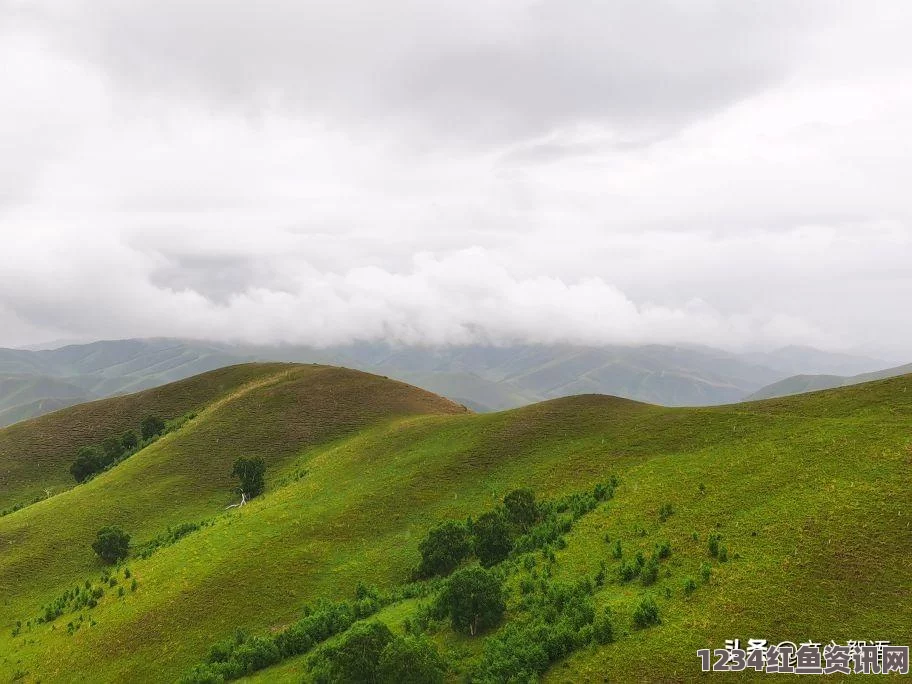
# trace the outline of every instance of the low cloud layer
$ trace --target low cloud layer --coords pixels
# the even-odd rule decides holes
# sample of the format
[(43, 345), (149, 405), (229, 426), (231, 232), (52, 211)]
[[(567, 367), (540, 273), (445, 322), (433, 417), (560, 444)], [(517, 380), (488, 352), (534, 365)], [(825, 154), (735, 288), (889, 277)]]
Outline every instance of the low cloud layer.
[(901, 313), (912, 294), (912, 206), (902, 180), (912, 176), (912, 53), (907, 40), (912, 14), (904, 3), (606, 3), (497, 2), (471, 14), (459, 3), (314, 3), (106, 2), (0, 0), (0, 90), (6, 94), (0, 124), (0, 346), (54, 339), (167, 335), (323, 345), (377, 339), (417, 344), (460, 344), (473, 342), (702, 343), (739, 349), (804, 344), (906, 357), (912, 349), (912, 321)]

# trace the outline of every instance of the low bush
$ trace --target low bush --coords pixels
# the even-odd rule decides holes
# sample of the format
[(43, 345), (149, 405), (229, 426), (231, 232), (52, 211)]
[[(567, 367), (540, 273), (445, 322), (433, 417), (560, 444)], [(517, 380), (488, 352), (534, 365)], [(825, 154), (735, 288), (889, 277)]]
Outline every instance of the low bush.
[(633, 618), (634, 627), (638, 629), (643, 629), (655, 625), (660, 624), (659, 608), (652, 597), (647, 596), (642, 599), (634, 611)]
[(614, 642), (616, 637), (611, 610), (606, 607), (596, 618), (593, 624), (593, 638), (596, 643), (603, 645)]
[(700, 572), (702, 581), (705, 584), (709, 582), (711, 578), (712, 571), (711, 566), (707, 563), (703, 563), (700, 568)]
[(640, 579), (645, 586), (649, 586), (653, 584), (657, 581), (659, 572), (659, 564), (657, 556), (653, 556), (649, 560), (643, 567), (640, 572)]
[(684, 594), (688, 596), (692, 594), (697, 589), (697, 585), (694, 579), (690, 577), (685, 579), (683, 588)]
[(709, 535), (708, 542), (708, 549), (710, 556), (714, 557), (718, 557), (721, 540), (722, 536), (718, 533), (714, 532)]

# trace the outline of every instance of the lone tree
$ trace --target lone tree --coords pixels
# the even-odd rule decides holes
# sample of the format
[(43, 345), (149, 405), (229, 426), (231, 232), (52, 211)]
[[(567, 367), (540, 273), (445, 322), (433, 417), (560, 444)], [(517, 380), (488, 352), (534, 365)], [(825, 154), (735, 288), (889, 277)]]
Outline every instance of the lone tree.
[(499, 511), (493, 512), (489, 511), (480, 516), (473, 525), (473, 531), (475, 538), (475, 554), (484, 567), (489, 567), (505, 559), (508, 555), (512, 548), (512, 542), (509, 527), (504, 517)]
[(242, 495), (242, 501), (251, 499), (263, 492), (264, 488), (264, 475), (266, 468), (266, 464), (262, 457), (256, 456), (251, 458), (240, 457), (234, 462), (232, 475), (240, 479), (240, 492)]
[(444, 615), (448, 614), (453, 628), (460, 632), (474, 636), (483, 630), (498, 623), (502, 618), (505, 608), (505, 604), (501, 582), (493, 572), (476, 565), (458, 570), (449, 578), (438, 600), (438, 612)]
[(165, 424), (163, 420), (157, 416), (151, 415), (143, 419), (140, 426), (142, 439), (146, 440), (150, 439), (162, 433), (165, 429)]
[(70, 467), (70, 471), (76, 481), (80, 483), (85, 481), (89, 476), (103, 469), (103, 457), (95, 447), (83, 447), (79, 451), (75, 460)]
[(534, 492), (526, 488), (514, 490), (505, 496), (504, 501), (505, 516), (509, 522), (523, 532), (527, 531), (538, 521), (539, 513)]
[(130, 535), (118, 527), (114, 526), (106, 526), (98, 531), (96, 538), (92, 545), (93, 550), (104, 562), (111, 564), (123, 559), (127, 556), (129, 547)]
[(429, 577), (435, 575), (446, 575), (453, 571), (471, 552), (471, 541), (469, 532), (465, 524), (455, 521), (446, 521), (430, 529), (426, 537), (418, 544), (422, 559), (418, 569), (418, 574), (423, 577)]

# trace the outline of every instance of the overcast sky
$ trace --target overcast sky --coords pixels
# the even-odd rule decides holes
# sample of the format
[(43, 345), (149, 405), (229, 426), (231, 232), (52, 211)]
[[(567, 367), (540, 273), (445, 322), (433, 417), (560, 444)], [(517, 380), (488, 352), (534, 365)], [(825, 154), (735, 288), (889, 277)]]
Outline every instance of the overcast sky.
[(896, 2), (582, 1), (263, 0), (0, 0), (0, 347), (61, 338), (93, 339), (167, 335), (244, 341), (336, 344), (358, 339), (437, 344), (480, 342), (701, 343), (734, 349), (802, 344), (912, 358), (912, 3)]

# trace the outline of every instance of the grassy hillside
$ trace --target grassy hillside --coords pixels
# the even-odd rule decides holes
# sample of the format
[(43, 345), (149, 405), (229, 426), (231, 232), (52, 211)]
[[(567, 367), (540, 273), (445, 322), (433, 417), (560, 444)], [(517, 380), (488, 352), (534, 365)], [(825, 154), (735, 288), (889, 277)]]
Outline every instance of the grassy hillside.
[[(406, 584), (419, 558), (418, 544), (432, 524), (489, 511), (514, 487), (531, 487), (541, 500), (590, 489), (613, 474), (619, 481), (614, 497), (577, 520), (550, 553), (534, 552), (535, 572), (557, 582), (596, 576), (603, 562), (605, 581), (590, 596), (598, 610), (610, 605), (617, 634), (615, 643), (582, 645), (545, 672), (553, 681), (680, 680), (696, 677), (696, 648), (719, 648), (727, 638), (784, 640), (888, 639), (905, 644), (912, 629), (912, 565), (908, 561), (912, 522), (907, 496), (912, 479), (912, 376), (799, 397), (705, 409), (671, 409), (595, 395), (564, 398), (496, 414), (472, 415), (444, 399), (376, 376), (321, 366), (249, 366), (249, 384), (209, 400), (192, 421), (92, 481), (0, 519), (0, 677), (47, 681), (174, 681), (205, 657), (209, 646), (241, 627), (261, 635), (276, 634), (298, 619), (305, 603), (351, 598), (359, 581), (388, 591)], [(105, 524), (118, 524), (133, 535), (134, 556), (118, 572), (96, 607), (64, 615), (49, 623), (27, 623), (66, 589), (98, 580), (104, 568), (88, 547), (97, 529)], [(453, 666), (449, 678), (458, 681), (479, 664), (486, 637), (460, 636), (444, 623), (430, 625), (427, 634)], [(237, 455), (262, 455), (268, 462), (266, 493), (240, 509), (224, 510), (235, 498), (229, 467)], [(667, 540), (671, 551), (653, 585), (620, 579), (620, 566)], [(375, 616), (398, 632), (420, 613), (421, 599), (392, 600)], [(522, 620), (520, 583), (531, 571), (518, 558), (508, 580), (506, 626)], [(310, 673), (307, 656), (289, 659), (256, 675), (262, 681), (300, 681)], [(185, 522), (207, 525), (144, 559), (136, 554), (144, 544)], [(642, 630), (632, 628), (633, 607), (647, 594), (657, 601), (662, 624)], [(719, 533), (730, 555), (725, 563), (708, 555), (707, 540)], [(687, 578), (698, 578), (698, 588), (689, 596), (683, 589)], [(701, 565), (712, 567), (708, 583), (701, 580)]]
[(0, 430), (0, 510), (16, 503), (28, 501), (48, 488), (55, 492), (71, 487), (74, 483), (68, 469), (80, 447), (98, 443), (108, 436), (118, 436), (128, 429), (138, 429), (141, 420), (147, 415), (156, 414), (164, 418), (174, 418), (199, 409), (249, 383), (257, 381), (288, 369), (285, 364), (261, 364), (229, 367), (194, 377), (171, 385), (135, 394), (78, 405)]

